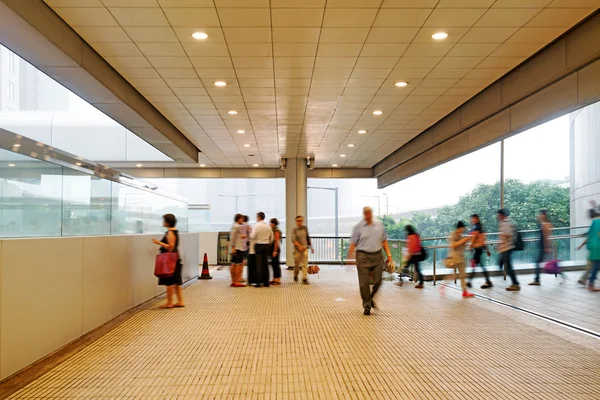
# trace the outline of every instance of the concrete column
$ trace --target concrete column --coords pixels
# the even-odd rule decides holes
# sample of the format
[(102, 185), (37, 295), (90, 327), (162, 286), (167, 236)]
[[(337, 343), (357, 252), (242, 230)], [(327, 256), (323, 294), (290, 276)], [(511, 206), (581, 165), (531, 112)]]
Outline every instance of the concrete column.
[(285, 175), (286, 183), (286, 234), (287, 240), (286, 264), (289, 268), (294, 266), (293, 251), (293, 244), (291, 241), (291, 234), (292, 230), (295, 225), (295, 216), (302, 215), (307, 221), (307, 164), (306, 159), (288, 159)]

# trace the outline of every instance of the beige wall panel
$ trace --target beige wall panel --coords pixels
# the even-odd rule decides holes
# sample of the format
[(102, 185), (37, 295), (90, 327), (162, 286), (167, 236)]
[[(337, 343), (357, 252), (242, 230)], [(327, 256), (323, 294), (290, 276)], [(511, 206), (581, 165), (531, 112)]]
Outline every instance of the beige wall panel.
[(133, 295), (133, 286), (129, 263), (129, 248), (130, 242), (126, 236), (109, 236), (105, 237), (84, 237), (83, 300), (83, 331), (86, 333), (103, 324), (134, 306)]
[(157, 253), (157, 246), (151, 242), (152, 238), (161, 239), (162, 235), (154, 235), (132, 236), (123, 239), (129, 240), (128, 253), (129, 269), (132, 285), (134, 305), (138, 305), (155, 297), (164, 291), (157, 292), (157, 279), (154, 275), (155, 258)]
[(434, 144), (440, 143), (455, 135), (461, 128), (461, 112), (459, 108), (441, 120), (441, 121), (429, 129), (432, 140)]
[(595, 17), (590, 19), (584, 24), (571, 33), (566, 39), (566, 52), (567, 68), (572, 69), (578, 68), (584, 65), (590, 61), (600, 56), (600, 25), (600, 19), (597, 14)]
[(277, 170), (273, 169), (244, 169), (240, 170), (236, 169), (222, 169), (220, 178), (236, 178), (242, 176), (246, 178), (277, 178)]
[(521, 99), (530, 93), (557, 79), (566, 73), (566, 49), (565, 40), (561, 40), (546, 49), (534, 58), (528, 61), (502, 79), (502, 104), (506, 106), (511, 104)]
[(0, 352), (0, 379), (5, 378), (76, 339), (82, 334), (82, 280), (83, 238), (45, 238), (37, 239), (1, 240), (2, 252), (2, 274)]
[(577, 107), (577, 74), (574, 73), (551, 86), (521, 101), (510, 108), (511, 116), (511, 132), (516, 133), (524, 130), (560, 115)]
[(199, 240), (199, 233), (182, 233), (180, 236), (181, 243), (180, 244), (180, 252), (183, 264), (182, 276), (184, 282), (189, 280), (199, 275), (199, 266), (202, 260), (200, 259)]
[(578, 102), (581, 104), (589, 104), (600, 100), (600, 60), (599, 60), (578, 71)]
[(510, 132), (510, 110), (506, 110), (480, 123), (461, 134), (467, 136), (467, 147), (468, 151), (472, 151), (499, 140)]
[(497, 111), (502, 106), (502, 88), (500, 82), (494, 84), (480, 93), (463, 105), (460, 109), (461, 123), (461, 127), (464, 128), (487, 117)]

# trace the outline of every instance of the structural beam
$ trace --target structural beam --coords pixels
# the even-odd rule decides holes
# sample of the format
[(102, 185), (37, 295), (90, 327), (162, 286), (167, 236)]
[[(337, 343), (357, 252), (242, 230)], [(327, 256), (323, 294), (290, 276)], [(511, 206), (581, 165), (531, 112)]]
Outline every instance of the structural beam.
[(600, 15), (597, 10), (593, 15), (481, 92), (441, 120), (374, 166), (374, 174), (378, 179), (378, 187), (384, 187), (463, 155), (600, 100)]
[(0, 42), (11, 50), (140, 137), (175, 161), (197, 163), (199, 149), (116, 71), (42, 0), (0, 0)]

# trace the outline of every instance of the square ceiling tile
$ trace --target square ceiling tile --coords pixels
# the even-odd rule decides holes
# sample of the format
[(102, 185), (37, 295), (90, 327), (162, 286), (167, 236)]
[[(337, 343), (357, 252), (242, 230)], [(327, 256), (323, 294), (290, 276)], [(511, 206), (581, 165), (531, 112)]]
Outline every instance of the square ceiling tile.
[(106, 8), (55, 8), (54, 11), (65, 21), (72, 27), (115, 27), (120, 25)]
[(188, 58), (189, 57), (170, 57), (150, 56), (152, 57), (147, 57), (151, 64), (156, 68), (192, 68), (192, 66)]
[(272, 68), (273, 64), (273, 57), (232, 57), (233, 63), (235, 68), (247, 68), (252, 69), (259, 68), (257, 69), (266, 68)]
[(381, 43), (376, 44), (375, 43), (371, 44), (365, 44), (360, 55), (364, 57), (377, 57), (394, 56), (399, 57), (403, 55), (408, 47), (408, 44)]
[(74, 27), (74, 29), (87, 43), (116, 43), (118, 42), (122, 43), (131, 42), (130, 38), (124, 30), (120, 27)]
[(174, 8), (179, 7), (183, 8), (200, 7), (214, 7), (213, 0), (157, 0), (160, 6), (164, 8)]
[(164, 78), (168, 79), (169, 78), (179, 78), (190, 79), (199, 78), (195, 70), (190, 68), (191, 69), (169, 68), (161, 68), (157, 70), (160, 75)]
[(108, 8), (117, 7), (144, 7), (155, 8), (160, 7), (156, 0), (102, 0), (103, 5)]
[(383, 9), (378, 13), (373, 25), (375, 27), (421, 27), (425, 22), (431, 13), (431, 9)]
[(498, 8), (489, 10), (476, 22), (475, 27), (498, 27), (502, 28), (509, 27), (520, 27), (524, 25), (534, 17), (540, 10), (538, 9), (502, 9)]
[(388, 77), (389, 73), (391, 72), (391, 68), (356, 68), (352, 70), (351, 78), (356, 79), (384, 78)]
[(124, 29), (134, 42), (145, 43), (178, 43), (178, 39), (171, 27), (125, 27)]
[(147, 56), (163, 56), (170, 57), (168, 56), (179, 57), (185, 57), (186, 55), (182, 47), (179, 43), (138, 43), (137, 45), (142, 52)]
[(432, 43), (432, 35), (439, 32), (444, 32), (449, 35), (442, 43), (455, 43), (461, 40), (461, 39), (469, 29), (465, 27), (423, 27), (414, 38), (413, 43), (423, 43), (428, 44)]
[(464, 77), (467, 79), (484, 79), (495, 80), (499, 78), (505, 74), (509, 69), (473, 69)]
[(234, 68), (230, 57), (189, 57), (194, 67), (198, 69), (221, 69)]
[(222, 27), (271, 27), (271, 17), (269, 9), (235, 8), (218, 8), (218, 14)]
[(153, 67), (145, 57), (138, 57), (134, 56), (132, 57), (105, 57), (106, 61), (110, 63), (113, 67), (117, 69), (126, 68), (148, 68)]
[(403, 56), (410, 57), (430, 57), (443, 56), (447, 54), (454, 45), (450, 43), (432, 43), (428, 44), (413, 44), (409, 45)]
[(333, 44), (321, 43), (318, 48), (317, 57), (358, 57), (361, 51), (362, 47), (362, 43), (355, 44), (349, 43), (339, 43)]
[(227, 45), (224, 43), (183, 43), (183, 46), (187, 55), (191, 57), (225, 57), (230, 55)]
[(600, 7), (600, 0), (553, 0), (547, 7), (554, 8), (589, 8), (596, 7), (596, 8)]
[(228, 46), (229, 52), (232, 57), (239, 56), (261, 56), (271, 57), (273, 48), (272, 44), (268, 43), (238, 43), (236, 44), (229, 44)]
[(533, 54), (543, 47), (545, 44), (535, 43), (526, 43), (522, 44), (502, 44), (490, 55), (496, 57), (527, 57)]
[(428, 27), (472, 27), (480, 17), (485, 13), (486, 9), (442, 9), (436, 8), (431, 14), (423, 26)]
[(419, 30), (418, 28), (372, 28), (367, 38), (367, 43), (411, 43), (414, 37), (415, 37)]
[(228, 43), (263, 43), (261, 42), (269, 43), (272, 41), (271, 30), (270, 28), (258, 27), (247, 27), (243, 28), (227, 27), (223, 28), (224, 35)]
[(198, 43), (197, 39), (193, 38), (192, 34), (196, 32), (203, 32), (207, 34), (208, 38), (202, 42), (207, 43), (221, 43), (225, 42), (225, 38), (222, 29), (219, 27), (213, 27), (194, 26), (190, 27), (177, 27), (173, 28), (174, 31), (177, 37), (180, 42)]
[(432, 68), (436, 66), (440, 61), (443, 57), (412, 57), (402, 56), (398, 62), (395, 68), (400, 68), (405, 69), (403, 68), (414, 69), (421, 69)]
[(146, 26), (154, 27), (169, 26), (169, 20), (168, 22), (160, 8), (109, 8), (110, 12), (122, 27), (133, 26)]
[(594, 8), (574, 8), (570, 9), (544, 9), (532, 19), (528, 22), (526, 26), (537, 27), (571, 27), (579, 22), (597, 9)]
[(456, 69), (460, 69), (462, 68), (469, 69), (473, 68), (482, 61), (485, 57), (444, 57), (437, 66), (437, 68)]
[(355, 68), (366, 68), (364, 69), (373, 68), (377, 69), (384, 68), (393, 68), (397, 63), (399, 59), (398, 57), (359, 57), (355, 66)]
[(271, 9), (272, 23), (274, 27), (321, 27), (321, 23), (323, 18), (323, 9)]
[(552, 0), (496, 0), (492, 7), (493, 8), (542, 8), (547, 6)]
[(424, 78), (428, 75), (432, 68), (425, 68), (421, 69), (417, 68), (398, 68), (392, 70), (389, 76), (390, 79), (397, 79), (401, 80), (412, 79), (419, 79)]
[(496, 43), (486, 44), (488, 43), (458, 43), (451, 49), (447, 56), (454, 57), (463, 57), (467, 56), (471, 57), (478, 56), (488, 56), (495, 50), (500, 46)]
[(494, 0), (440, 0), (437, 6), (439, 8), (489, 8), (494, 2)]
[(320, 31), (320, 37), (319, 41), (322, 43), (363, 43), (366, 39), (369, 33), (370, 28), (354, 28), (348, 27), (346, 28), (322, 28)]
[(458, 78), (458, 79), (462, 78), (471, 70), (470, 68), (464, 69), (452, 69), (438, 68), (434, 68), (426, 78), (439, 79), (453, 79)]
[(222, 8), (248, 7), (265, 8), (270, 7), (269, 0), (214, 0), (217, 7)]
[(516, 32), (517, 32), (518, 28), (472, 28), (464, 35), (460, 42), (461, 43), (503, 43), (509, 38)]
[(315, 62), (315, 57), (275, 57), (275, 68), (292, 69), (312, 69)]
[(273, 27), (273, 41), (277, 43), (302, 43), (313, 42), (315, 43), (319, 41), (320, 28), (303, 28), (295, 27), (291, 28), (287, 27)]
[(327, 0), (271, 0), (271, 7), (274, 8), (324, 8)]
[(439, 0), (419, 0), (418, 2), (413, 0), (384, 0), (380, 8), (428, 8), (433, 9), (438, 4)]
[(100, 55), (104, 57), (119, 56), (143, 56), (143, 55), (137, 46), (133, 43), (89, 43)]
[(166, 16), (172, 27), (216, 27), (220, 26), (219, 18), (215, 9), (213, 8), (166, 8), (162, 10)]
[(353, 28), (360, 27), (371, 27), (377, 14), (377, 9), (333, 9), (329, 8), (326, 9), (323, 21), (323, 27), (349, 27)]
[(276, 57), (313, 57), (316, 55), (318, 43), (314, 42), (315, 43), (274, 43), (273, 45)]
[(564, 27), (549, 27), (545, 28), (529, 27), (525, 27), (520, 29), (512, 36), (507, 40), (507, 43), (535, 43), (546, 44), (552, 41), (562, 34), (567, 29)]
[(476, 68), (504, 69), (512, 69), (522, 62), (527, 58), (523, 57), (508, 57), (488, 57), (481, 62)]
[(317, 57), (315, 63), (315, 68), (323, 68), (327, 69), (344, 68), (354, 65), (358, 57)]

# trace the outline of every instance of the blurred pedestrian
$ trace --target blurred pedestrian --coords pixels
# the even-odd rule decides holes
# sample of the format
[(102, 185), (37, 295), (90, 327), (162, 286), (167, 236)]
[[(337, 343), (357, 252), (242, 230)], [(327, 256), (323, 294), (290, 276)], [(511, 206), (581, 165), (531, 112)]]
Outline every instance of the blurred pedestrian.
[(468, 288), (472, 288), (472, 281), (475, 275), (475, 269), (478, 265), (481, 269), (485, 279), (485, 283), (481, 285), (481, 289), (485, 289), (493, 287), (493, 286), (488, 273), (482, 261), (483, 252), (487, 250), (486, 237), (484, 229), (479, 217), (477, 214), (471, 214), (471, 221), (472, 227), (470, 232), (471, 236), (471, 242), (470, 246), (473, 252), (472, 265), (472, 269), (469, 280), (467, 284)]
[(273, 271), (273, 279), (269, 284), (277, 286), (281, 284), (281, 278), (280, 255), (282, 234), (278, 227), (279, 223), (278, 218), (273, 218), (270, 220), (270, 224), (273, 234), (273, 241), (271, 245), (270, 255), (271, 257), (271, 263)]
[(424, 276), (422, 273), (420, 266), (420, 262), (423, 261), (424, 250), (423, 250), (419, 234), (416, 231), (412, 225), (405, 226), (405, 231), (407, 235), (407, 269), (412, 265), (417, 275), (418, 282), (415, 288), (420, 289), (424, 288)]
[(257, 222), (251, 234), (251, 239), (255, 241), (256, 264), (256, 282), (255, 287), (261, 287), (259, 286), (269, 287), (269, 271), (268, 262), (270, 246), (273, 240), (273, 233), (271, 227), (264, 222), (265, 218), (265, 215), (262, 211), (256, 214)]
[(459, 279), (461, 283), (462, 295), (465, 298), (473, 297), (475, 295), (467, 291), (466, 270), (465, 272), (466, 267), (465, 252), (467, 243), (473, 239), (463, 235), (465, 230), (465, 225), (461, 220), (456, 224), (456, 228), (451, 235), (449, 240), (450, 242), (450, 246), (449, 259), (455, 271), (458, 270)]
[(241, 214), (236, 214), (234, 218), (234, 224), (232, 227), (230, 235), (230, 250), (232, 266), (230, 270), (232, 282), (231, 287), (246, 287), (241, 282), (244, 262), (248, 254), (248, 244), (244, 222), (244, 216)]
[[(184, 307), (181, 285), (182, 285), (182, 265), (180, 257), (178, 255), (175, 271), (173, 275), (168, 277), (159, 278), (158, 284), (167, 287), (167, 296), (166, 303), (159, 308), (163, 308)], [(179, 240), (178, 230), (176, 229), (177, 219), (173, 214), (165, 214), (163, 217), (163, 225), (167, 230), (167, 231), (161, 240), (153, 239), (153, 243), (160, 246), (159, 253), (173, 252), (178, 254)], [(178, 302), (174, 304), (172, 303), (174, 293), (176, 294)]]
[[(589, 253), (588, 258), (587, 265), (585, 270), (579, 278), (578, 283), (584, 286), (586, 286), (592, 266), (592, 263), (589, 258)], [(591, 201), (590, 204), (592, 208), (588, 210), (589, 218), (592, 220), (600, 217), (600, 214), (596, 210), (596, 206), (595, 202)], [(578, 251), (582, 249), (587, 243), (587, 238), (577, 249)], [(587, 232), (586, 235), (587, 237)]]
[(499, 266), (506, 269), (512, 283), (506, 290), (509, 291), (520, 291), (520, 286), (513, 268), (512, 261), (512, 253), (515, 248), (516, 227), (512, 221), (508, 216), (508, 211), (504, 209), (499, 209), (497, 212), (497, 218), (499, 222), (500, 238), (500, 242), (498, 246), (498, 250), (500, 254)]
[(588, 289), (591, 291), (600, 291), (600, 288), (596, 288), (594, 284), (598, 273), (600, 269), (600, 218), (596, 217), (593, 220), (587, 235), (587, 248), (589, 252), (589, 260), (591, 261), (592, 267), (589, 274), (588, 283)]
[(309, 257), (308, 252), (309, 248), (314, 253), (308, 229), (304, 224), (304, 216), (297, 216), (295, 220), (296, 225), (292, 231), (292, 242), (294, 246), (294, 281), (298, 281), (299, 272), (302, 271), (302, 280), (303, 284), (308, 285), (308, 261)]
[[(352, 258), (356, 252), (356, 263), (358, 275), (360, 291), (364, 310), (364, 315), (370, 315), (372, 308), (376, 308), (373, 299), (381, 285), (384, 259), (382, 253), (382, 248), (385, 252), (389, 262), (392, 258), (387, 239), (387, 235), (384, 225), (378, 220), (373, 218), (373, 210), (369, 207), (363, 208), (363, 215), (364, 219), (353, 227), (349, 252), (349, 257)], [(371, 291), (371, 276), (373, 281), (373, 287)]]
[(547, 210), (543, 209), (538, 212), (539, 230), (540, 234), (539, 243), (539, 250), (535, 268), (535, 280), (529, 283), (530, 286), (541, 286), (540, 277), (540, 270), (545, 262), (549, 260), (552, 250), (550, 239), (552, 225), (549, 221), (547, 214)]

